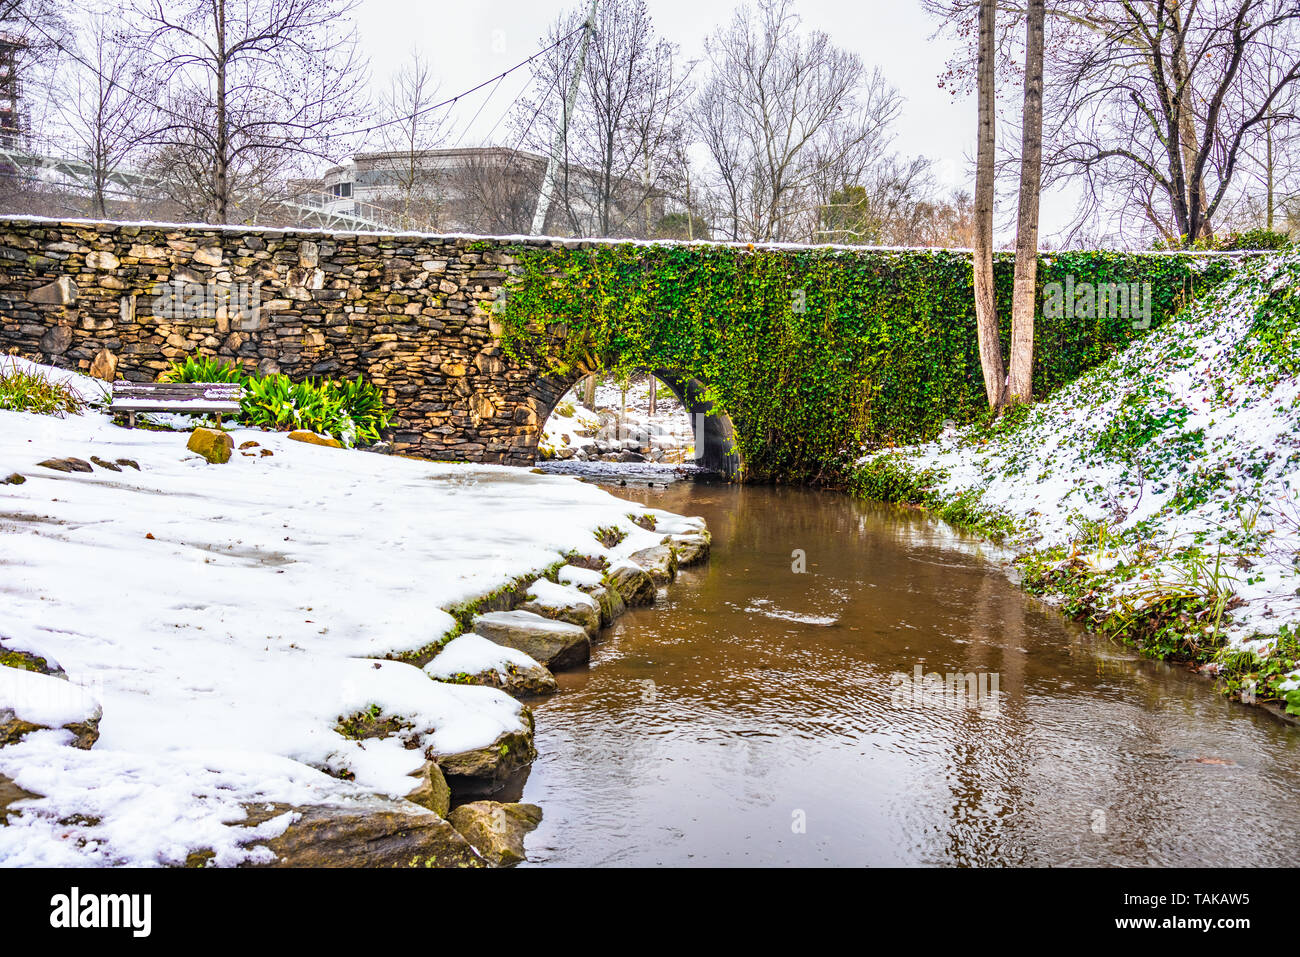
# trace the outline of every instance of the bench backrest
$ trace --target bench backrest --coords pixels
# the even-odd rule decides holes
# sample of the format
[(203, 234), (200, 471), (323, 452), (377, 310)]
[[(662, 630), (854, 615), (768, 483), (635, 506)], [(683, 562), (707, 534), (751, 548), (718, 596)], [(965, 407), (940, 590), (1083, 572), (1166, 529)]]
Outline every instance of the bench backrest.
[(139, 383), (120, 381), (113, 383), (113, 401), (146, 400), (188, 402), (199, 400), (219, 402), (238, 402), (243, 397), (244, 387), (237, 383)]

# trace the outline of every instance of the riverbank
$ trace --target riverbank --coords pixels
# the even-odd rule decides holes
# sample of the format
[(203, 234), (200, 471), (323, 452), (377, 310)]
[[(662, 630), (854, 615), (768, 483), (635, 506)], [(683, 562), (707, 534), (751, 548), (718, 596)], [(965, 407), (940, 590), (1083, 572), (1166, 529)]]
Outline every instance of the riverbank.
[[(284, 434), (234, 429), (230, 461), (216, 465), (187, 450), (185, 432), (119, 429), (100, 411), (58, 416), (0, 411), (0, 595), (0, 678), (0, 864), (14, 866), (329, 863), (483, 864), (472, 822), (458, 823), (451, 793), (491, 792), (533, 758), (531, 711), (508, 691), (545, 690), (548, 670), (582, 662), (592, 636), (627, 604), (650, 601), (683, 561), (707, 556), (708, 535), (701, 522), (633, 504), (573, 479), (502, 467), (435, 463), (293, 442)], [(451, 640), (492, 626), (494, 614), (513, 607), (516, 629), (489, 642)], [(95, 382), (42, 370), (87, 394)], [(533, 640), (534, 655), (510, 646)], [(536, 644), (542, 631), (559, 642)]]
[(955, 525), (980, 532), (1012, 548), (1023, 585), (1106, 636), (1134, 646), (1150, 657), (1188, 662), (1234, 697), (1300, 714), (1300, 348), (1300, 254), (1284, 254), (1253, 259), (1219, 288), (1116, 356), (1033, 406), (1016, 409), (990, 425), (950, 432), (928, 445), (870, 452), (856, 464), (849, 486), (871, 499), (919, 506)]

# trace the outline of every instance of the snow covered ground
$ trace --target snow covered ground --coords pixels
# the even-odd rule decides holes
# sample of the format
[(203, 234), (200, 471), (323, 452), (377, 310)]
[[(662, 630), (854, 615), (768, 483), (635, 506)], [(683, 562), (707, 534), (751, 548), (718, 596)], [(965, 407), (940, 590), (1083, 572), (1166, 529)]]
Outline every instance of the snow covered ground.
[(939, 507), (961, 501), (965, 509), (1008, 519), (1018, 528), (1013, 538), (1021, 551), (1077, 574), (1092, 590), (1086, 597), (1103, 612), (1138, 613), (1176, 595), (1217, 602), (1228, 650), (1268, 654), (1280, 632), (1292, 639), (1300, 620), (1300, 311), (1300, 254), (1255, 258), (1235, 277), (1114, 358), (1021, 414), (993, 426), (948, 433), (932, 444), (868, 454), (859, 462), (860, 475), (872, 476), (868, 488), (911, 488), (897, 498)]
[[(12, 805), (0, 836), (0, 865), (177, 864), (195, 849), (211, 849), (219, 865), (266, 859), (255, 839), (274, 837), (290, 824), (285, 818), (242, 829), (246, 805), (278, 802), (297, 805), (410, 793), (426, 750), (446, 755), (480, 747), (524, 725), (520, 703), (494, 688), (440, 683), (406, 661), (377, 659), (430, 647), (458, 627), (448, 609), (557, 564), (568, 551), (616, 559), (662, 539), (631, 522), (630, 513), (653, 512), (669, 525), (673, 516), (631, 504), (576, 480), (502, 467), (434, 463), (303, 444), (273, 432), (234, 431), (235, 454), (227, 465), (212, 465), (187, 450), (185, 433), (125, 430), (94, 409), (66, 419), (0, 411), (0, 480), (17, 473), (22, 484), (0, 484), (0, 647), (44, 658), (80, 688), (65, 702), (37, 700), (61, 679), (0, 681), (0, 712), (73, 716), (102, 707), (98, 740), (90, 751), (69, 746), (69, 730), (36, 731), (0, 750), (0, 773), (41, 798)], [(375, 707), (414, 726), (421, 748), (408, 750), (395, 738), (349, 740), (335, 731), (339, 719)], [(500, 650), (465, 641), (457, 650), (457, 671), (497, 666)], [(91, 473), (54, 471), (37, 463), (69, 456), (96, 463)], [(604, 549), (592, 532), (612, 526), (627, 534), (615, 549)], [(89, 395), (99, 390), (92, 380), (71, 379)]]

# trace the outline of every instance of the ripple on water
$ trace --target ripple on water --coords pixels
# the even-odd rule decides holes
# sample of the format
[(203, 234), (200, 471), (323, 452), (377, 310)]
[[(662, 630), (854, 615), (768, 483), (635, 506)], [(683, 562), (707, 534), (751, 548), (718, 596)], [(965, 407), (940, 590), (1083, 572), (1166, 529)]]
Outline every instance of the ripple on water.
[[(706, 517), (715, 540), (709, 564), (684, 571), (655, 607), (633, 610), (601, 637), (589, 670), (560, 676), (562, 693), (536, 705), (539, 758), (525, 787), (524, 799), (543, 805), (547, 816), (528, 844), (534, 862), (617, 864), (1259, 865), (1289, 863), (1300, 820), (1300, 730), (1214, 696), (1210, 686), (1182, 670), (1125, 657), (1019, 591), (957, 536), (914, 515), (831, 495), (789, 489), (682, 484), (635, 495), (660, 508)], [(926, 673), (997, 675), (997, 691), (976, 704), (902, 693), (917, 667)], [(806, 552), (807, 572), (792, 571), (794, 549)]]

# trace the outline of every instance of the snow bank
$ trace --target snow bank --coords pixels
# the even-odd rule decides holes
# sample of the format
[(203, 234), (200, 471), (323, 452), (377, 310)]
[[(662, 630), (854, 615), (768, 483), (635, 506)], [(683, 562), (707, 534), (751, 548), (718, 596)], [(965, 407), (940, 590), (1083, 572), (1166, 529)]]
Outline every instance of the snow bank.
[(1107, 585), (1115, 596), (1142, 594), (1159, 586), (1224, 589), (1236, 597), (1225, 627), (1230, 647), (1250, 648), (1249, 639), (1300, 623), (1300, 345), (1297, 340), (1300, 293), (1300, 254), (1254, 257), (1233, 279), (1109, 361), (1028, 410), (1022, 421), (949, 433), (930, 445), (869, 454), (859, 462), (863, 469), (900, 466), (928, 486), (927, 493), (946, 501), (973, 495), (979, 507), (1013, 518), (1025, 531), (1019, 546), (1041, 550), (1070, 547), (1071, 559), (1111, 578)]
[[(434, 647), (456, 626), (448, 609), (559, 563), (566, 552), (614, 556), (645, 545), (644, 532), (627, 517), (644, 510), (583, 482), (503, 467), (432, 463), (307, 445), (272, 432), (233, 431), (237, 452), (228, 465), (210, 465), (186, 451), (184, 434), (118, 428), (100, 413), (57, 418), (0, 411), (0, 475), (22, 474), (26, 483), (0, 485), (0, 645), (57, 661), (75, 683), (93, 684), (103, 705), (99, 740), (90, 753), (63, 746), (64, 735), (39, 732), (0, 752), (0, 773), (40, 796), (0, 829), (0, 863), (178, 863), (194, 849), (212, 848), (219, 864), (259, 858), (252, 832), (237, 827), (246, 804), (406, 794), (426, 748), (445, 754), (481, 747), (524, 724), (520, 704), (498, 689), (437, 683), (411, 663), (369, 660)], [(400, 717), (421, 747), (407, 750), (396, 738), (351, 741), (334, 731), (340, 718), (377, 707), (379, 717)], [(126, 458), (139, 465), (68, 474), (37, 465), (48, 458), (93, 458), (110, 464)], [(602, 548), (592, 532), (613, 525), (628, 535), (616, 550)], [(24, 677), (3, 670), (0, 705)], [(324, 772), (353, 774), (351, 783)]]

